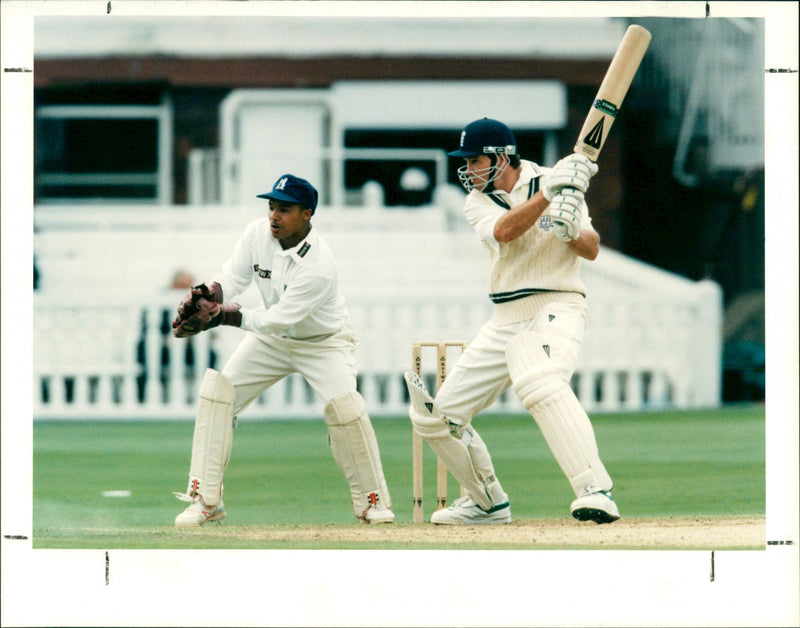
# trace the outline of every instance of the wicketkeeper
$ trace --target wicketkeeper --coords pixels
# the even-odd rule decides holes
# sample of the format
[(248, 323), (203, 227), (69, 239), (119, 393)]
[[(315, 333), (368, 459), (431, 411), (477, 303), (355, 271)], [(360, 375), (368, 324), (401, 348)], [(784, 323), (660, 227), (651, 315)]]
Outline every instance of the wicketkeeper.
[(467, 125), (461, 135), (459, 148), (447, 154), (465, 160), (458, 173), (467, 192), (465, 215), (491, 257), (489, 296), (494, 304), (494, 314), (474, 338), (447, 377), (434, 402), (413, 372), (405, 374), (411, 397), (410, 417), (417, 433), (430, 444), (468, 494), (433, 514), (431, 521), (438, 524), (508, 523), (511, 519), (509, 499), (496, 476), (488, 449), (471, 423), (472, 418), (495, 401), (511, 385), (533, 417), (576, 495), (570, 510), (575, 519), (608, 523), (620, 517), (611, 495), (612, 481), (601, 461), (590, 420), (569, 385), (582, 341), (587, 318), (586, 289), (579, 276), (581, 259), (593, 260), (599, 252), (599, 236), (593, 228), (583, 197), (598, 167), (581, 154), (567, 156), (550, 169), (520, 158), (512, 131), (500, 121), (483, 118)]
[[(338, 269), (333, 254), (311, 222), (318, 200), (317, 190), (306, 180), (287, 173), (277, 180), (271, 191), (257, 196), (269, 200), (268, 217), (257, 219), (247, 225), (230, 258), (208, 284), (196, 285), (178, 306), (178, 314), (172, 324), (175, 337), (187, 337), (223, 324), (243, 329), (246, 334), (220, 372), (208, 368), (200, 387), (187, 493), (174, 493), (191, 504), (175, 518), (176, 527), (194, 527), (226, 517), (223, 502), (223, 477), (231, 452), (235, 416), (265, 390), (294, 371), (302, 375), (322, 401), (332, 454), (349, 485), (354, 515), (364, 523), (390, 523), (394, 521), (389, 492), (384, 477), (377, 441), (362, 396), (357, 392), (354, 350), (359, 342), (347, 323), (348, 313), (338, 287)], [(249, 309), (231, 300), (255, 282), (263, 304)]]

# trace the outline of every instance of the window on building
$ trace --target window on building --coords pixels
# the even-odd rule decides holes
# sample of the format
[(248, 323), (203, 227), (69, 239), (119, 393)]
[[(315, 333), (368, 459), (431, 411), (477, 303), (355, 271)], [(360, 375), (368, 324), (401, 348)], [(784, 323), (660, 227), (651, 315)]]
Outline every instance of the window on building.
[(37, 107), (35, 133), (36, 159), (35, 190), (37, 203), (114, 202), (140, 202), (168, 204), (172, 202), (172, 107), (168, 98), (156, 104), (47, 104)]
[[(436, 174), (436, 164), (432, 161), (421, 161), (418, 157), (406, 159), (380, 160), (349, 157), (345, 163), (344, 172), (346, 189), (358, 189), (370, 180), (379, 181), (385, 192), (385, 202), (387, 206), (402, 205), (423, 205), (431, 202)], [(456, 128), (445, 131), (432, 129), (406, 129), (389, 131), (366, 129), (348, 129), (344, 135), (346, 149), (382, 148), (387, 149), (425, 149), (447, 151), (456, 149), (460, 130)], [(515, 130), (515, 136), (523, 158), (532, 160), (544, 165), (544, 154), (548, 136), (546, 132), (525, 130)], [(422, 188), (403, 189), (404, 175), (410, 169), (418, 169), (426, 175), (428, 183)], [(463, 160), (450, 157), (445, 173), (448, 183), (461, 187), (456, 169), (463, 164)]]

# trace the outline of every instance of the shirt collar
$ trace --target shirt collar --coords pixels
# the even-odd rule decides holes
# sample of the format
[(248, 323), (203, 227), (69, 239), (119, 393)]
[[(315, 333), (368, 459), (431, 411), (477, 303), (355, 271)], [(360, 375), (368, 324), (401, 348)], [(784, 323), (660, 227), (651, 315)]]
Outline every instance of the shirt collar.
[[(536, 164), (527, 160), (521, 160), (521, 168), (520, 175), (513, 187), (511, 193), (522, 187), (528, 187), (531, 180), (542, 175), (543, 173), (540, 167)], [(510, 196), (510, 194), (502, 190), (494, 190), (489, 194), (497, 196), (499, 195)]]
[(278, 253), (278, 255), (290, 257), (296, 262), (301, 262), (314, 247), (318, 241), (318, 235), (316, 229), (312, 227), (312, 228), (304, 239), (295, 246), (289, 249), (281, 249)]
[(512, 191), (524, 186), (528, 186), (531, 180), (541, 175), (542, 173), (541, 169), (534, 163), (526, 160), (522, 160), (521, 163), (522, 168), (521, 169), (520, 175)]

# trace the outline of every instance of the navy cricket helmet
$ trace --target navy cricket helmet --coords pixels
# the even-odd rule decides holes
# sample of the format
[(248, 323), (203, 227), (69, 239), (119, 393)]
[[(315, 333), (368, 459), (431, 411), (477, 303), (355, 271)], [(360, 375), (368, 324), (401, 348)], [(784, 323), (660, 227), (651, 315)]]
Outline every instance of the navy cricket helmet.
[(447, 152), (450, 157), (471, 157), (483, 154), (495, 155), (502, 153), (513, 155), (517, 152), (516, 140), (511, 130), (504, 124), (496, 120), (484, 117), (469, 124), (462, 131), (458, 150)]
[[(494, 189), (494, 181), (501, 177), (510, 164), (509, 156), (517, 156), (517, 144), (512, 132), (504, 123), (488, 118), (482, 118), (467, 125), (461, 133), (459, 149), (447, 153), (449, 156), (467, 158), (483, 155), (489, 155), (491, 166), (477, 170), (466, 165), (458, 169), (457, 174), (462, 185), (467, 192), (477, 189), (486, 193), (491, 193)], [(507, 155), (502, 160), (499, 155)]]

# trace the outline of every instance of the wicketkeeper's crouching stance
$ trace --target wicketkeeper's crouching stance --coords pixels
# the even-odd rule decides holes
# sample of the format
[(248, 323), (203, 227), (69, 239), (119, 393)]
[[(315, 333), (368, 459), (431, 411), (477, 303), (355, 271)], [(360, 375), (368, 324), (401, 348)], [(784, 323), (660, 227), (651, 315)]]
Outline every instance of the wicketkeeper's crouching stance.
[[(176, 527), (194, 527), (226, 517), (223, 502), (223, 477), (231, 454), (235, 416), (267, 388), (293, 372), (300, 373), (324, 403), (324, 413), (333, 457), (349, 484), (354, 515), (364, 523), (390, 523), (394, 521), (389, 492), (384, 478), (377, 441), (362, 396), (357, 392), (354, 350), (358, 343), (347, 323), (347, 310), (339, 293), (335, 258), (309, 221), (317, 206), (317, 191), (308, 181), (286, 174), (275, 183), (273, 190), (258, 197), (269, 199), (269, 217), (251, 221), (221, 272), (208, 284), (196, 285), (181, 303), (173, 327), (174, 336), (186, 337), (223, 324), (241, 328), (247, 333), (220, 372), (208, 368), (201, 383), (192, 450), (188, 492), (175, 495), (191, 504), (175, 518)], [(264, 305), (249, 309), (223, 299), (240, 293), (255, 281)]]

